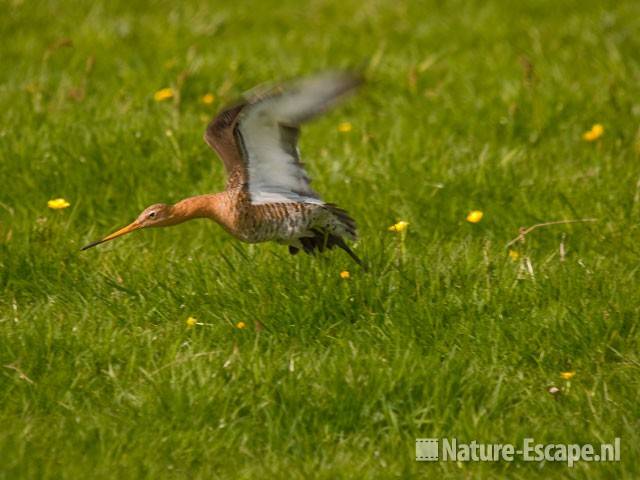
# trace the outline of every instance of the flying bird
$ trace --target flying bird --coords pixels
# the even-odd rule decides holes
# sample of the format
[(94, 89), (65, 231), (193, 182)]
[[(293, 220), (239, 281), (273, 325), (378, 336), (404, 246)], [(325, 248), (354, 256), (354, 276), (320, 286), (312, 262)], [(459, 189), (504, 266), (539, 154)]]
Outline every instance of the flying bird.
[(301, 250), (309, 254), (339, 247), (361, 266), (361, 261), (344, 240), (355, 241), (357, 237), (356, 224), (346, 211), (331, 203), (326, 202), (310, 187), (310, 180), (301, 161), (297, 144), (301, 125), (324, 112), (356, 89), (362, 82), (360, 75), (349, 72), (327, 72), (274, 87), (256, 89), (245, 95), (243, 100), (222, 110), (209, 124), (204, 135), (204, 140), (220, 157), (228, 175), (225, 191), (186, 198), (173, 205), (160, 203), (149, 206), (131, 223), (103, 238), (84, 246), (84, 250), (142, 228), (173, 226), (195, 218), (208, 218), (218, 223), (230, 234), (243, 242), (254, 243), (273, 241), (288, 246), (289, 253), (295, 255)]

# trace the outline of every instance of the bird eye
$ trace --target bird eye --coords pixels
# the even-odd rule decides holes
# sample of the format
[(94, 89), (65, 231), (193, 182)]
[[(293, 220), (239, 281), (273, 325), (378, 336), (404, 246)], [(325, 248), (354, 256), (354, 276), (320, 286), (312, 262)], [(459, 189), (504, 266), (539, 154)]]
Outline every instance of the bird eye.
[(156, 217), (156, 213), (157, 212), (153, 211), (148, 214), (148, 218), (154, 218)]

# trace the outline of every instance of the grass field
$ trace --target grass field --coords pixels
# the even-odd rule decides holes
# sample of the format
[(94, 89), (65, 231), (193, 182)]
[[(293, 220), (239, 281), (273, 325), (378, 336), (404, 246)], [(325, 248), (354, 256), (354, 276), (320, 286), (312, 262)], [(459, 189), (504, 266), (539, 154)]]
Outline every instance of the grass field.
[[(57, 478), (621, 478), (640, 478), (640, 271), (640, 4), (636, 1), (426, 2), (344, 1), (183, 2), (21, 2), (0, 2), (0, 338), (0, 479)], [(300, 145), (316, 188), (326, 199), (346, 208), (359, 222), (361, 238), (355, 249), (371, 266), (365, 273), (340, 251), (319, 257), (289, 256), (282, 245), (243, 245), (204, 219), (171, 229), (141, 232), (83, 253), (81, 245), (131, 221), (145, 206), (224, 188), (223, 167), (201, 139), (206, 122), (221, 106), (257, 84), (309, 74), (327, 68), (363, 68), (369, 81), (359, 95), (304, 130)], [(520, 443), (528, 436), (541, 443), (600, 443), (622, 438), (620, 463), (497, 462), (493, 463), (415, 462), (416, 437), (456, 437), (461, 442)], [(552, 221), (597, 218), (594, 222), (541, 226), (507, 248), (521, 228)], [(591, 142), (581, 136), (595, 124), (603, 124), (605, 134)], [(387, 228), (401, 219), (410, 223), (404, 239)], [(172, 87), (174, 98), (155, 102), (154, 92)], [(49, 210), (46, 202), (62, 196), (71, 206)], [(479, 224), (464, 220), (471, 209), (485, 213)], [(216, 96), (211, 104), (201, 102), (207, 92)], [(570, 381), (561, 372), (576, 372)]]

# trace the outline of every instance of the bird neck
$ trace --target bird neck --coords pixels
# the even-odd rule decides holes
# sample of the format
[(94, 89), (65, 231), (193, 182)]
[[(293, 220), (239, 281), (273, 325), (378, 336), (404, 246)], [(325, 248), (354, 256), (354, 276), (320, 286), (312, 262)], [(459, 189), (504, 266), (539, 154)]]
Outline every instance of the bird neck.
[(227, 201), (225, 191), (220, 193), (199, 195), (184, 199), (173, 205), (172, 210), (172, 225), (196, 218), (209, 218), (221, 224), (224, 217), (225, 208)]

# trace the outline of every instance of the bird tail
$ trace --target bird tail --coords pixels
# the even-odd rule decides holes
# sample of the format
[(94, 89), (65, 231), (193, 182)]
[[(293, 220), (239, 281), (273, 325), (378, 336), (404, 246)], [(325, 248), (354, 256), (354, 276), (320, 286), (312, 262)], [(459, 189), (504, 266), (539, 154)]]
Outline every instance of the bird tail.
[[(329, 225), (322, 227), (318, 227), (311, 229), (312, 236), (299, 238), (303, 249), (308, 254), (315, 254), (316, 250), (322, 253), (326, 249), (332, 249), (336, 246), (345, 251), (360, 267), (366, 268), (361, 259), (354, 253), (344, 240), (344, 237), (354, 242), (357, 237), (356, 223), (348, 214), (346, 211), (333, 204), (325, 204), (324, 206), (331, 214)], [(289, 250), (292, 255), (298, 253), (298, 248), (290, 246)]]
[[(325, 229), (312, 229), (313, 237), (303, 237), (299, 239), (305, 253), (315, 255), (316, 251), (323, 252), (327, 249), (332, 249), (336, 246), (343, 250), (360, 266), (367, 269), (362, 261), (350, 248), (345, 242), (342, 237), (330, 233)], [(289, 246), (289, 252), (293, 255), (297, 254), (299, 250), (297, 247)]]
[(349, 241), (357, 241), (357, 226), (355, 220), (343, 209), (332, 203), (328, 203), (323, 206), (331, 215), (332, 220), (331, 224), (331, 233), (332, 233), (340, 237), (346, 237)]
[(356, 255), (344, 241), (341, 237), (335, 237), (335, 245), (336, 245), (343, 250), (361, 267), (366, 269), (365, 265), (364, 264), (360, 258)]

